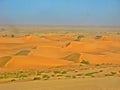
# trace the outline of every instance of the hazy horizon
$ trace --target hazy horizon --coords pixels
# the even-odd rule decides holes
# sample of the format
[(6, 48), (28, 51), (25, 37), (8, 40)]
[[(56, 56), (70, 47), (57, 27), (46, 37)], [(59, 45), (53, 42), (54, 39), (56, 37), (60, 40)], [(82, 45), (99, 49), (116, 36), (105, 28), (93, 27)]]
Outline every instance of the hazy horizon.
[(118, 0), (65, 0), (56, 1), (54, 0), (18, 0), (0, 0), (0, 14), (1, 12), (0, 19), (0, 25), (31, 25), (50, 26), (120, 26), (120, 1)]

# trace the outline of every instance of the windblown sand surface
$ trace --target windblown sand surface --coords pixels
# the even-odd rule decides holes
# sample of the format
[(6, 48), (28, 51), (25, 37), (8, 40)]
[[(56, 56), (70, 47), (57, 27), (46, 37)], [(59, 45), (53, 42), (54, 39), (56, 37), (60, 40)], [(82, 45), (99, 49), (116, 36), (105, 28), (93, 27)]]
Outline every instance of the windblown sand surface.
[(120, 84), (119, 86), (120, 80), (119, 78), (100, 78), (102, 79), (98, 78), (88, 78), (86, 79), (75, 79), (59, 80), (54, 80), (44, 81), (40, 81), (24, 82), (15, 83), (7, 84), (1, 84), (0, 86), (0, 90), (66, 90), (64, 89), (73, 90), (120, 90)]
[[(5, 68), (21, 68), (32, 67), (51, 66), (60, 66), (65, 65), (74, 64), (74, 62), (80, 63), (82, 60), (86, 60), (90, 62), (92, 64), (101, 64), (105, 63), (110, 64), (120, 64), (120, 36), (118, 35), (104, 35), (93, 37), (92, 35), (86, 36), (82, 33), (82, 34), (79, 32), (71, 33), (62, 33), (61, 35), (56, 32), (56, 36), (55, 33), (47, 33), (41, 36), (29, 35), (25, 36), (13, 37), (0, 37), (0, 57), (9, 56), (10, 56), (13, 58), (7, 61), (5, 65)], [(21, 52), (25, 53), (26, 50), (30, 51), (26, 54), (16, 54), (20, 52)], [(74, 55), (79, 55), (79, 56), (76, 60), (73, 58), (77, 57)], [(68, 56), (70, 56), (70, 58), (68, 60), (64, 58)]]
[[(76, 90), (120, 90), (120, 84), (119, 86), (120, 80), (120, 28), (78, 28), (72, 27), (68, 28), (46, 27), (37, 28), (29, 27), (24, 27), (26, 26), (20, 27), (16, 26), (17, 30), (12, 29), (6, 25), (3, 30), (0, 29), (0, 90), (59, 90), (63, 89)], [(91, 32), (88, 30), (93, 30)], [(37, 80), (39, 81), (32, 81)], [(30, 81), (32, 82), (25, 82)], [(59, 31), (54, 30), (60, 30)]]

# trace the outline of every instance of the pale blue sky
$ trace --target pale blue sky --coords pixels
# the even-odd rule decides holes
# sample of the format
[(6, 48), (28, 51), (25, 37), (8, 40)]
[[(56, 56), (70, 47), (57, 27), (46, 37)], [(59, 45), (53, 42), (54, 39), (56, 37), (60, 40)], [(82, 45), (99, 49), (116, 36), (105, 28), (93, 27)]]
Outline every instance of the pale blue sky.
[(120, 26), (120, 0), (0, 0), (0, 24), (28, 24), (47, 25), (74, 25), (97, 26)]

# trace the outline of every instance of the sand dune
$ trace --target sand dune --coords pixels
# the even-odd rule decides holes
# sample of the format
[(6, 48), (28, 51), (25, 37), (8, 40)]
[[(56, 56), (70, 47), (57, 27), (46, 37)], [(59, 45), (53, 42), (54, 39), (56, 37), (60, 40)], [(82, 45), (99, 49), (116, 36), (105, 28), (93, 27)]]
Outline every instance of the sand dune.
[[(97, 39), (94, 37), (85, 37), (81, 39), (79, 40), (81, 41), (75, 41), (76, 37), (73, 37), (73, 35), (47, 35), (47, 34), (42, 37), (31, 35), (14, 38), (4, 37), (0, 37), (0, 50), (5, 54), (0, 53), (1, 57), (2, 56), (8, 55), (13, 57), (6, 65), (6, 67), (10, 68), (11, 67), (17, 68), (16, 67), (22, 68), (25, 67), (32, 67), (49, 66), (56, 66), (65, 65), (69, 64), (69, 61), (63, 59), (63, 58), (68, 56), (73, 53), (77, 53), (80, 54), (80, 59), (78, 63), (79, 63), (83, 60), (87, 60), (91, 63), (101, 63), (99, 64), (105, 63), (120, 64), (120, 38), (117, 36), (103, 36)], [(23, 50), (28, 50), (30, 51), (27, 56), (13, 56), (20, 51), (25, 51)]]
[(48, 58), (44, 57), (36, 56), (28, 56), (30, 57), (24, 56), (16, 56), (12, 58), (5, 66), (7, 68), (37, 68), (41, 67), (56, 66), (68, 65), (72, 62), (68, 61), (67, 61), (59, 59)]

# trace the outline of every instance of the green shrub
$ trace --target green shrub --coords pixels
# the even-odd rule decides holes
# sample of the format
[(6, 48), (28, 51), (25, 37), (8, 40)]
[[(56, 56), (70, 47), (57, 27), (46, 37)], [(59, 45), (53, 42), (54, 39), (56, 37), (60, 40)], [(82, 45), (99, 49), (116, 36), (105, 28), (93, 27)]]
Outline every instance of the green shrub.
[(40, 77), (34, 77), (33, 80), (40, 80)]
[(44, 79), (49, 79), (51, 77), (45, 74), (42, 76)]
[(62, 71), (61, 74), (67, 74), (67, 71)]
[(41, 75), (43, 72), (44, 71), (37, 71), (37, 75)]
[(60, 73), (60, 71), (56, 70), (53, 72), (56, 74)]
[(16, 78), (24, 78), (29, 76), (23, 73), (21, 74), (17, 74)]
[(83, 39), (84, 37), (84, 35), (81, 35), (77, 36), (78, 37), (74, 40), (76, 41), (80, 41), (82, 37)]
[(105, 74), (105, 76), (113, 76), (117, 73), (115, 72), (110, 72), (112, 73)]
[(84, 75), (87, 76), (93, 76), (93, 74), (99, 73), (97, 72), (91, 72)]
[(96, 66), (100, 66), (100, 64), (96, 64)]
[(78, 74), (75, 76), (82, 76), (84, 74)]
[(112, 75), (115, 75), (117, 73), (115, 72), (111, 72)]
[(82, 60), (81, 63), (84, 64), (90, 64), (89, 61), (85, 60)]
[(94, 37), (96, 38), (94, 39), (99, 39), (103, 37), (99, 35), (98, 35)]

